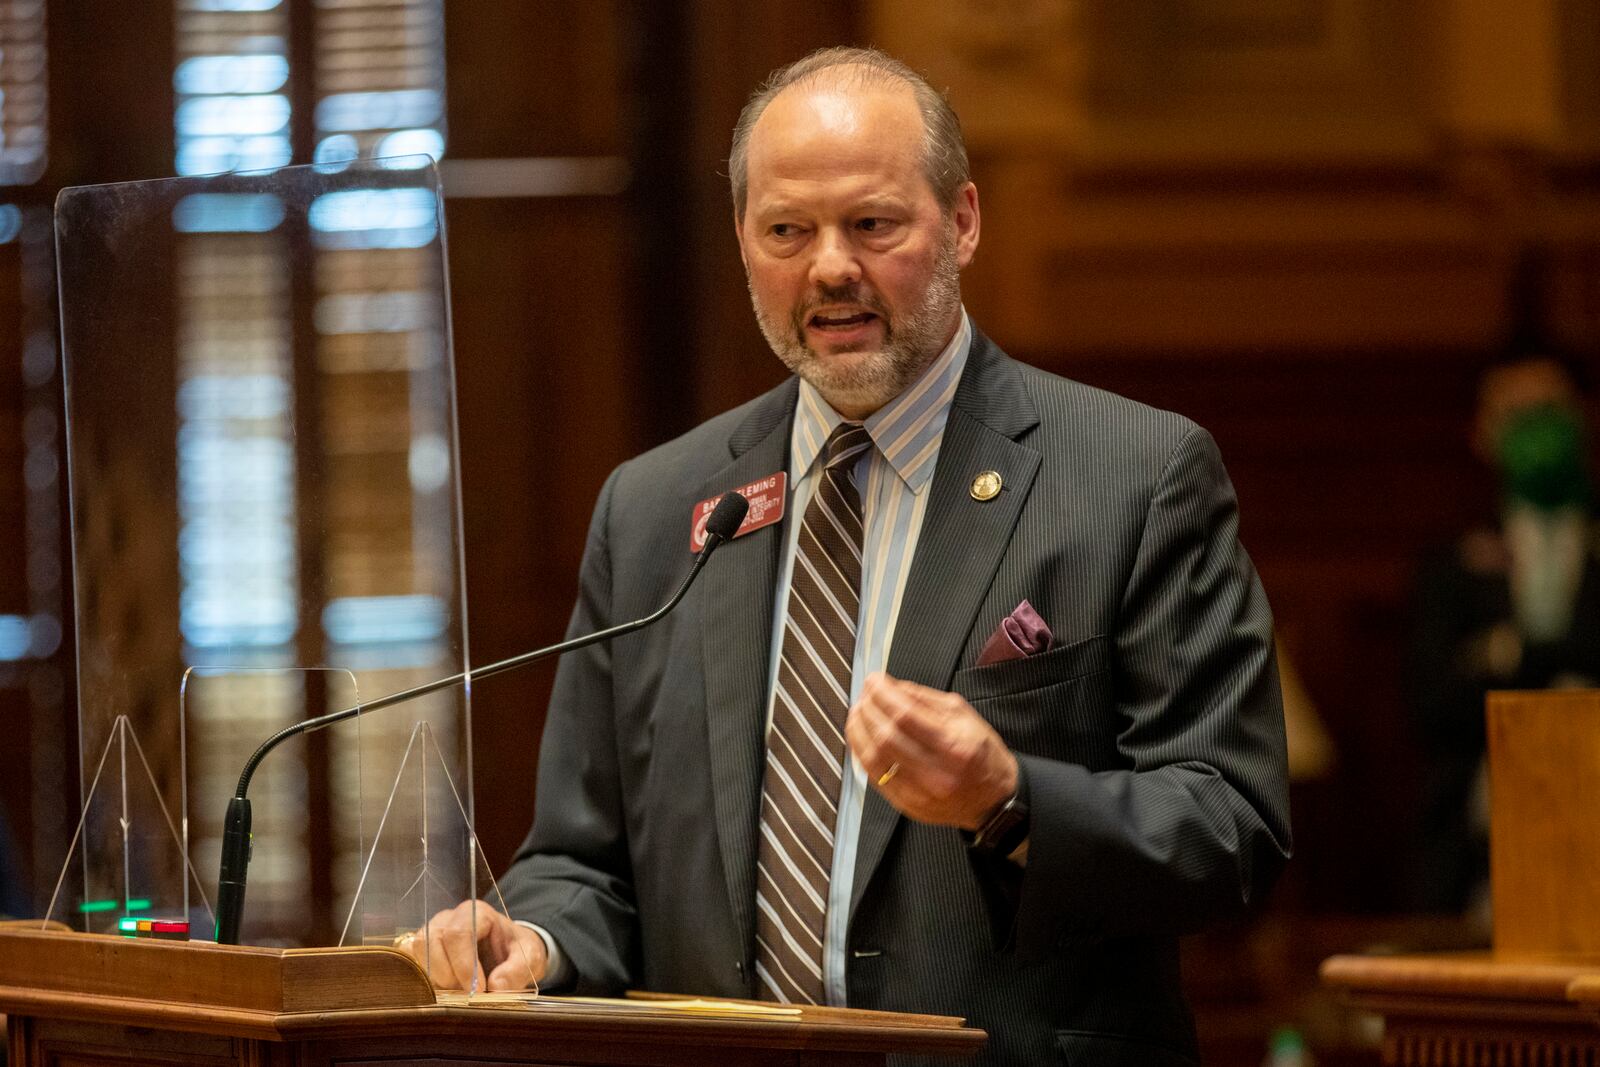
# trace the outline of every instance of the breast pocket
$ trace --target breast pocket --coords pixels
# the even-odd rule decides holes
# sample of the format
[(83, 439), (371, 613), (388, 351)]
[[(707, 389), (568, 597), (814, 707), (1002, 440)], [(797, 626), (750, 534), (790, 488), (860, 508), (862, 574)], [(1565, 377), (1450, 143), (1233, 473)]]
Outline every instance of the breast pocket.
[(1117, 751), (1116, 738), (1120, 730), (1113, 693), (1109, 640), (1103, 636), (1089, 638), (1031, 657), (961, 670), (953, 677), (952, 688), (984, 716), (1015, 752), (1076, 763), (1097, 771), (1126, 765)]

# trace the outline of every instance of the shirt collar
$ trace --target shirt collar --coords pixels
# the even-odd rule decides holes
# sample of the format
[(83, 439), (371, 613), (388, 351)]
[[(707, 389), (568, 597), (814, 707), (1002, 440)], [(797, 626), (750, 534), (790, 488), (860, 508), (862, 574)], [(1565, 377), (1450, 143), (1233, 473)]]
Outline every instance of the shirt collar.
[[(863, 422), (876, 447), (911, 492), (919, 493), (931, 478), (949, 409), (968, 356), (973, 331), (964, 308), (954, 337), (924, 372), (905, 390)], [(791, 469), (796, 479), (808, 472), (834, 428), (844, 420), (809, 382), (801, 381), (791, 444)]]

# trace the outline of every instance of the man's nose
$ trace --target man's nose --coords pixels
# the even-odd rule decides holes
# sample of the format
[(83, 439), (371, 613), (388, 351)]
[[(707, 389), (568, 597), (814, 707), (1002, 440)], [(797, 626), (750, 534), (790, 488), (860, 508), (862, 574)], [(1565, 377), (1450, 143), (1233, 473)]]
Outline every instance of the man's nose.
[(811, 266), (811, 281), (821, 288), (835, 288), (856, 283), (861, 277), (860, 263), (846, 235), (835, 229), (827, 228), (819, 232)]

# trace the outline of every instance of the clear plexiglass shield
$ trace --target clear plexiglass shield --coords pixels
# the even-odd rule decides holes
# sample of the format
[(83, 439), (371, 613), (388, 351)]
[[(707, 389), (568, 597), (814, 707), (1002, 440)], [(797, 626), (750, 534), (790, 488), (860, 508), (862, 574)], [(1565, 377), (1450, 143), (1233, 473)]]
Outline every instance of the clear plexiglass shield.
[[(83, 930), (112, 931), (139, 917), (189, 922), (194, 938), (212, 936), (222, 818), (244, 763), (260, 742), (284, 726), (466, 669), (465, 608), (449, 307), (438, 174), (427, 157), (66, 189), (56, 210), (75, 580), (83, 818), (50, 915)], [(473, 840), (469, 692), (462, 685), (288, 742), (263, 762), (251, 785), (254, 843), (241, 941), (298, 946), (390, 942), (444, 907), (492, 893)]]

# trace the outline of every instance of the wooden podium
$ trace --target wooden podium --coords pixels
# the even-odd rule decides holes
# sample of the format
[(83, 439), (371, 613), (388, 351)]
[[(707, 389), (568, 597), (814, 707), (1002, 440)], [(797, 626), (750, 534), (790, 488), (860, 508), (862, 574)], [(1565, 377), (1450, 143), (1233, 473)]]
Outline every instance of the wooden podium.
[(1491, 693), (1487, 706), (1491, 804), (1491, 883), (1495, 925), (1491, 953), (1332, 957), (1321, 966), (1324, 982), (1343, 991), (1353, 1003), (1384, 1017), (1383, 1062), (1395, 1065), (1478, 1067), (1600, 1064), (1600, 691)]
[(970, 1056), (982, 1047), (986, 1035), (954, 1018), (807, 1007), (796, 1017), (674, 1010), (644, 1000), (600, 1005), (543, 997), (532, 1003), (440, 1003), (422, 972), (407, 955), (388, 948), (268, 949), (36, 930), (13, 925), (0, 929), (0, 1012), (9, 1016), (10, 1067), (327, 1067), (346, 1063), (422, 1065), (689, 1065), (714, 1061), (721, 1067), (763, 1064), (882, 1064), (887, 1054)]

